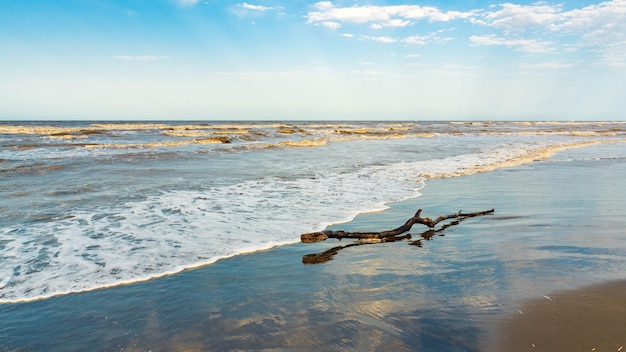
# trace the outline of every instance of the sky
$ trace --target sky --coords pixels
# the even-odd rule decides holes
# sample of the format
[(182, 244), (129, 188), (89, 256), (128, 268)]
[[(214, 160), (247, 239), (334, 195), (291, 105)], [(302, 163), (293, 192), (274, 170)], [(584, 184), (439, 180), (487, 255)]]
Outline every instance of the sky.
[(490, 0), (442, 1), (342, 1), (261, 0), (237, 1), (193, 0), (0, 0), (0, 120), (473, 120), (626, 120), (626, 0), (586, 1), (495, 2)]

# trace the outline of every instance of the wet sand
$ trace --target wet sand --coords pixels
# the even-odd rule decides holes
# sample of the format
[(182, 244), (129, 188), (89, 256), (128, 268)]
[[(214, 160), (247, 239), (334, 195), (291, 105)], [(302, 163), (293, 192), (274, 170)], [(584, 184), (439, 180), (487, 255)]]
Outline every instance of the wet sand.
[(523, 305), (518, 313), (502, 322), (499, 332), (500, 336), (498, 343), (489, 351), (624, 351), (626, 347), (626, 281), (618, 281), (566, 291), (559, 292), (529, 301)]

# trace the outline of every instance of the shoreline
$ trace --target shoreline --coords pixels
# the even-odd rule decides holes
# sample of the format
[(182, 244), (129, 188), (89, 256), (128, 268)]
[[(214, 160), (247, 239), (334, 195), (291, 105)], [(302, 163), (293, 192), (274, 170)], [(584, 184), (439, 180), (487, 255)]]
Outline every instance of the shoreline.
[[(584, 149), (596, 146), (625, 143), (626, 140), (582, 141), (575, 143), (551, 145), (537, 148), (527, 155), (518, 156), (499, 164), (488, 164), (463, 171), (457, 174), (448, 174), (424, 176), (420, 183), (417, 196), (407, 198), (396, 201), (392, 201), (380, 204), (379, 208), (356, 213), (349, 219), (327, 224), (324, 230), (344, 226), (350, 228), (355, 220), (360, 217), (366, 217), (371, 214), (378, 214), (383, 213), (396, 206), (403, 207), (403, 203), (410, 203), (422, 197), (423, 190), (431, 182), (442, 179), (464, 177), (527, 165), (539, 161), (549, 161), (556, 153), (578, 149)], [(92, 288), (56, 293), (49, 295), (21, 299), (7, 300), (0, 299), (0, 305), (22, 303), (50, 299), (55, 297), (76, 294), (134, 284), (144, 282), (178, 274), (182, 272), (210, 266), (219, 261), (242, 255), (246, 255), (269, 250), (278, 247), (292, 245), (300, 243), (299, 234), (296, 234), (297, 240), (281, 243), (277, 243), (267, 247), (249, 250), (243, 250), (230, 255), (223, 256), (204, 262), (175, 269), (147, 277), (97, 286)], [(396, 225), (391, 224), (389, 229), (395, 228), (404, 222), (400, 222)], [(424, 209), (426, 213), (429, 209)]]
[[(303, 265), (302, 257), (353, 242), (329, 240), (312, 244), (295, 243), (226, 258), (207, 265), (152, 280), (25, 303), (0, 305), (0, 349), (19, 350), (81, 351), (90, 349), (136, 351), (197, 350), (276, 350), (280, 351), (359, 350), (490, 351), (495, 345), (493, 338), (506, 335), (502, 322), (520, 309), (530, 317), (533, 309), (529, 299), (547, 296), (556, 302), (560, 293), (624, 279), (626, 248), (620, 233), (626, 222), (620, 215), (624, 205), (624, 158), (595, 159), (585, 157), (609, 151), (621, 155), (621, 149), (605, 145), (562, 152), (549, 160), (463, 177), (429, 180), (418, 198), (388, 204), (387, 211), (359, 214), (353, 221), (329, 227), (348, 231), (390, 229), (402, 224), (421, 207), (426, 217), (454, 212), (460, 208), (466, 211), (496, 208), (495, 215), (467, 219), (422, 242), (422, 246), (412, 246), (406, 241), (348, 247), (323, 264)], [(411, 231), (416, 237), (425, 228), (417, 227)]]
[(269, 247), (252, 250), (248, 251), (244, 251), (227, 256), (220, 257), (212, 261), (191, 266), (186, 266), (178, 270), (167, 272), (146, 278), (140, 278), (136, 280), (116, 283), (108, 285), (104, 285), (82, 290), (57, 293), (47, 296), (36, 297), (24, 299), (4, 301), (0, 299), (0, 306), (5, 305), (28, 303), (53, 299), (57, 297), (79, 294), (102, 290), (112, 289), (119, 287), (143, 283), (163, 278), (177, 275), (186, 271), (200, 269), (211, 266), (221, 261), (227, 260), (239, 256), (254, 255), (254, 254), (272, 250), (279, 247), (294, 245), (300, 243), (299, 241), (295, 242), (292, 242), (280, 244), (275, 244)]
[[(16, 174), (11, 188), (26, 190), (13, 198), (18, 204), (7, 223), (11, 242), (7, 254), (8, 270), (2, 272), (1, 292), (3, 303), (26, 301), (144, 281), (173, 274), (188, 269), (212, 264), (216, 259), (271, 248), (266, 242), (281, 243), (296, 243), (300, 234), (320, 230), (324, 227), (352, 221), (359, 213), (377, 211), (387, 208), (389, 203), (411, 199), (420, 194), (423, 184), (420, 180), (436, 177), (462, 176), (544, 159), (556, 150), (594, 143), (613, 143), (615, 138), (594, 142), (585, 138), (537, 139), (517, 138), (504, 149), (489, 138), (489, 143), (472, 135), (461, 137), (452, 133), (447, 139), (454, 147), (464, 151), (464, 141), (474, 140), (475, 145), (466, 153), (432, 158), (411, 156), (407, 162), (393, 150), (417, 147), (418, 141), (385, 143), (388, 152), (378, 154), (375, 159), (386, 160), (391, 155), (390, 163), (374, 163), (359, 172), (360, 162), (345, 168), (351, 172), (329, 172), (318, 177), (315, 167), (300, 175), (296, 172), (288, 177), (264, 177), (273, 173), (271, 165), (254, 177), (231, 183), (228, 176), (214, 175), (216, 186), (205, 189), (204, 181), (189, 187), (183, 182), (174, 187), (167, 186), (170, 172), (176, 173), (176, 167), (167, 167), (149, 184), (130, 182), (125, 186), (123, 177), (110, 181), (97, 179), (92, 183), (91, 171), (100, 172), (98, 165), (81, 173), (81, 178), (90, 179), (89, 186), (78, 189), (61, 181), (67, 177), (76, 177), (71, 168), (83, 169), (83, 162), (91, 163), (90, 154), (75, 165), (68, 158), (68, 166), (51, 165), (43, 168), (47, 172), (58, 172), (60, 192), (53, 192), (39, 200), (37, 196), (41, 190), (24, 188)], [(65, 210), (56, 216), (41, 215), (52, 202), (63, 202)], [(308, 149), (277, 150), (275, 154), (297, 158), (310, 153)], [(134, 166), (116, 157), (114, 163), (120, 163), (120, 174), (135, 175)], [(311, 159), (326, 165), (326, 151), (313, 149)], [(128, 201), (115, 194), (118, 182), (133, 195)], [(41, 168), (15, 163), (15, 168), (21, 172), (39, 173)], [(159, 170), (159, 156), (142, 167)], [(220, 153), (220, 167), (230, 170), (230, 157), (224, 158)], [(152, 141), (152, 136), (133, 136), (129, 142)], [(336, 144), (328, 146), (328, 153), (342, 152), (343, 148)], [(187, 177), (195, 180), (202, 170), (192, 168)], [(446, 140), (442, 138), (425, 144), (432, 148)], [(25, 223), (21, 214), (32, 212), (32, 221)], [(39, 239), (49, 238), (56, 247), (50, 247)], [(161, 251), (167, 251), (168, 259), (156, 259)], [(172, 233), (171, 238), (161, 238), (157, 233)], [(468, 133), (477, 130), (477, 126), (466, 126)], [(10, 235), (23, 231), (24, 239)], [(32, 201), (43, 208), (31, 210)], [(336, 168), (345, 169), (339, 157)], [(103, 196), (120, 202), (103, 202)], [(509, 130), (513, 127), (504, 123), (502, 130)], [(282, 218), (283, 209), (292, 216)], [(257, 201), (266, 195), (280, 195)], [(12, 255), (10, 251), (20, 251), (20, 256)], [(350, 147), (361, 148), (360, 142)], [(458, 210), (446, 209), (445, 214)], [(388, 188), (377, 186), (388, 183)], [(557, 144), (561, 147), (545, 147)], [(208, 175), (206, 169), (200, 175)], [(72, 258), (78, 256), (77, 264)]]

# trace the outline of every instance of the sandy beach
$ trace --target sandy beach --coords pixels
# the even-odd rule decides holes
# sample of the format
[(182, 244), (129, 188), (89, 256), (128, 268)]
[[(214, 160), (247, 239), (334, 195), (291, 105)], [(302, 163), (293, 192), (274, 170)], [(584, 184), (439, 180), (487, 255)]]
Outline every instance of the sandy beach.
[(626, 281), (617, 281), (568, 291), (556, 292), (552, 295), (543, 297), (526, 302), (518, 313), (500, 322), (500, 327), (498, 331), (499, 342), (489, 351), (623, 351), (626, 345)]

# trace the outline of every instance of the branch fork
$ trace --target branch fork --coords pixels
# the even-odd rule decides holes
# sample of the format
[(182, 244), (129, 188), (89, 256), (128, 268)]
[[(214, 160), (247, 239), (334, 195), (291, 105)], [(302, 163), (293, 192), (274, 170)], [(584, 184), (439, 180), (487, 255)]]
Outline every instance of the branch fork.
[(405, 238), (411, 235), (398, 236), (410, 230), (414, 224), (422, 224), (427, 226), (432, 230), (439, 223), (445, 220), (450, 219), (462, 220), (466, 218), (485, 215), (493, 213), (495, 211), (493, 208), (489, 210), (467, 213), (460, 211), (456, 213), (447, 215), (441, 215), (434, 219), (421, 217), (422, 209), (419, 209), (414, 216), (407, 221), (404, 225), (392, 230), (377, 232), (359, 232), (333, 231), (327, 230), (319, 232), (306, 233), (301, 235), (301, 243), (311, 243), (320, 242), (329, 238), (344, 239), (342, 238), (356, 239), (367, 242), (383, 242), (394, 241)]

